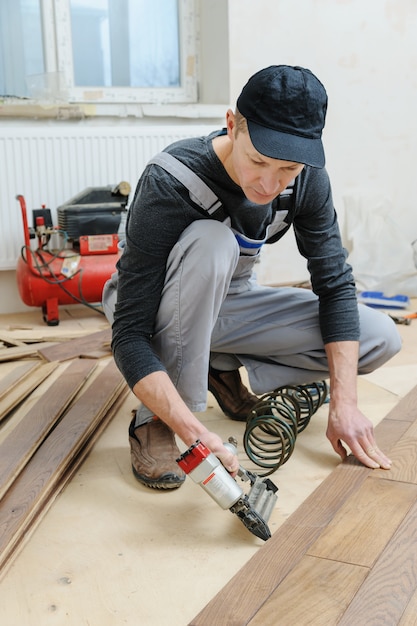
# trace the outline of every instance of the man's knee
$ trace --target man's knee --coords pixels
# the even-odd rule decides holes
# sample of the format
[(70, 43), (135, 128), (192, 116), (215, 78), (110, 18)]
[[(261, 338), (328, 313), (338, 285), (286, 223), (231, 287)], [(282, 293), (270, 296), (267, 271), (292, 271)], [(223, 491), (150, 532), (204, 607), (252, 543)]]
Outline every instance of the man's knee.
[(215, 255), (217, 256), (224, 251), (238, 258), (239, 248), (235, 237), (231, 229), (221, 222), (214, 220), (209, 220), (203, 219), (195, 221), (184, 230), (179, 239), (182, 248), (197, 245), (200, 257), (205, 254), (208, 256)]
[(402, 346), (401, 337), (395, 324), (391, 318), (386, 314), (360, 304), (361, 336), (361, 341), (359, 367), (360, 373), (368, 373), (376, 369), (388, 361), (399, 352)]
[(224, 276), (226, 281), (230, 281), (234, 270), (239, 260), (239, 247), (233, 232), (223, 223), (213, 220), (203, 220), (194, 222), (184, 230), (169, 256), (167, 266), (167, 280), (177, 270), (180, 265), (193, 276), (198, 276), (202, 279), (212, 280), (214, 276), (220, 279)]

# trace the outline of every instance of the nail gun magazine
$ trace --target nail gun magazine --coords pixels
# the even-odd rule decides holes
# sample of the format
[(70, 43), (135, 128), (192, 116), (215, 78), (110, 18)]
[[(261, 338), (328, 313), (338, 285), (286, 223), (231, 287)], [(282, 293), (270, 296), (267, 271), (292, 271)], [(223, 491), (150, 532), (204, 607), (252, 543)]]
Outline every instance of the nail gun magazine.
[[(268, 478), (262, 480), (258, 475), (239, 466), (237, 477), (243, 482), (249, 483), (249, 489), (247, 493), (225, 468), (220, 461), (199, 439), (176, 460), (185, 473), (191, 477), (194, 482), (202, 487), (223, 510), (228, 509), (237, 516), (248, 530), (257, 537), (265, 541), (271, 537), (268, 521), (277, 500), (278, 487)], [(228, 443), (223, 444), (235, 455), (237, 451), (237, 441), (230, 436)]]

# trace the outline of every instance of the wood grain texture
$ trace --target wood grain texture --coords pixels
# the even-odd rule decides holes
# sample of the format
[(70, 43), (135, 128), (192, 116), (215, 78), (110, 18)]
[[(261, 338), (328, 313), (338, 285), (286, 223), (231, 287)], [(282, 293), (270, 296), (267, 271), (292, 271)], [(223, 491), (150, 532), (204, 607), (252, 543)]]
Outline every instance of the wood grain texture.
[(75, 339), (63, 342), (43, 348), (42, 345), (39, 349), (39, 354), (48, 361), (62, 361), (81, 356), (79, 355), (87, 356), (89, 352), (96, 353), (98, 350), (101, 354), (104, 348), (108, 356), (110, 355), (111, 329), (110, 327), (103, 330)]
[(349, 460), (337, 467), (274, 534), (203, 610), (190, 622), (190, 626), (204, 626), (211, 624), (233, 626), (241, 626), (249, 621), (298, 562), (304, 555), (346, 500), (368, 477), (370, 470)]
[(417, 391), (415, 386), (388, 414), (376, 428), (379, 445), (388, 451), (394, 465), (390, 471), (367, 469), (351, 456), (338, 466), (285, 522), (248, 562), (191, 622), (189, 626), (205, 626), (212, 623), (218, 626), (273, 626), (287, 626), (307, 624), (349, 626), (360, 624), (368, 626), (389, 626), (417, 624), (415, 616), (417, 579), (417, 492), (416, 484)]
[(70, 364), (50, 387), (44, 397), (41, 397), (3, 441), (0, 445), (0, 500), (22, 469), (65, 411), (71, 401), (91, 374), (95, 366), (95, 362), (77, 359)]
[(0, 350), (0, 362), (3, 362), (21, 359), (25, 357), (33, 357), (39, 356), (39, 349), (45, 349), (54, 345), (53, 342), (41, 342), (39, 343), (33, 343), (21, 345), (15, 347), (11, 347), (6, 349)]
[(371, 568), (381, 552), (392, 537), (417, 498), (417, 486), (404, 483), (396, 484), (389, 480), (375, 479), (371, 475), (355, 493), (349, 498), (313, 545), (308, 551), (310, 555), (363, 566)]
[(45, 440), (22, 470), (4, 496), (0, 503), (0, 571), (11, 559), (18, 545), (23, 541), (28, 530), (42, 512), (45, 505), (61, 483), (73, 462), (82, 451), (99, 426), (109, 409), (126, 386), (112, 359), (85, 390), (74, 402), (60, 421)]
[(377, 430), (382, 423), (382, 422), (386, 420), (398, 420), (403, 421), (414, 422), (416, 418), (417, 394), (417, 388), (414, 387), (402, 398), (398, 404), (394, 406), (392, 410), (387, 414), (377, 427)]
[(11, 371), (1, 378), (0, 383), (0, 401), (16, 386), (27, 376), (34, 370), (40, 366), (41, 362), (39, 361), (27, 361), (21, 363)]
[[(386, 475), (382, 469), (375, 474), (379, 477), (385, 477), (389, 480), (407, 482), (417, 484), (417, 420), (406, 430), (400, 440), (394, 445), (390, 451), (390, 457), (393, 462), (390, 472)], [(417, 403), (415, 409), (417, 411)]]
[(6, 349), (12, 347), (22, 346), (26, 344), (23, 342), (17, 339), (8, 337), (8, 336), (2, 333), (0, 333), (0, 350)]
[[(305, 556), (290, 573), (259, 610), (254, 618), (247, 623), (251, 626), (328, 626), (337, 624), (352, 599), (364, 581), (369, 571), (365, 568), (335, 561)], [(328, 594), (329, 584), (338, 586), (340, 593), (336, 594)]]
[(417, 527), (417, 502), (413, 507), (390, 542), (382, 552), (377, 562), (360, 588), (340, 621), (338, 626), (350, 626), (354, 624), (364, 624), (368, 626), (385, 625), (393, 626), (398, 624), (409, 602), (413, 598), (417, 585), (417, 558), (416, 549)]
[(10, 412), (28, 396), (53, 372), (57, 365), (57, 363), (45, 363), (39, 362), (40, 366), (32, 371), (20, 381), (18, 385), (12, 386), (8, 393), (4, 395), (0, 402), (0, 422), (9, 415)]

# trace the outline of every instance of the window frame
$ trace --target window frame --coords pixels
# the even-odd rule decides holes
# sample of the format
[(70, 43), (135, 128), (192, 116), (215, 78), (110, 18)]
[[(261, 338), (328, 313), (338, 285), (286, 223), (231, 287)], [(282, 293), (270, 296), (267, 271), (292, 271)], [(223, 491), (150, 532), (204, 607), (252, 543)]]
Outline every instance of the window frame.
[(136, 104), (185, 104), (196, 103), (198, 96), (198, 78), (199, 20), (199, 4), (197, 0), (179, 0), (180, 75), (180, 87), (153, 87), (155, 88), (84, 86), (80, 87), (74, 86), (74, 71), (72, 51), (70, 4), (69, 0), (40, 0), (43, 32), (45, 73), (57, 73), (61, 77), (65, 92), (65, 100), (71, 103)]

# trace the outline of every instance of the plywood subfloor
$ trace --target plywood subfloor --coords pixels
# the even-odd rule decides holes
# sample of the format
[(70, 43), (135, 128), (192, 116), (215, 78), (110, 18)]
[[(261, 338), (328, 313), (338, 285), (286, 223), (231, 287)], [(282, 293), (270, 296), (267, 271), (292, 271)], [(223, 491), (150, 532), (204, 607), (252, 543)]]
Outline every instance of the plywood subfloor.
[[(231, 513), (222, 510), (191, 480), (177, 491), (165, 493), (154, 492), (138, 485), (131, 473), (127, 432), (131, 409), (136, 406), (136, 400), (130, 395), (64, 491), (57, 499), (0, 583), (0, 623), (10, 626), (79, 626), (84, 625), (99, 626), (187, 626), (241, 569), (267, 545), (251, 535)], [(278, 503), (270, 519), (270, 527), (274, 537), (302, 504), (334, 471), (341, 472), (339, 460), (325, 437), (327, 410), (325, 405), (318, 412), (306, 430), (299, 436), (293, 457), (272, 477), (279, 487)], [(358, 383), (360, 406), (375, 424), (379, 423), (417, 383), (417, 321), (399, 328), (404, 340), (403, 351), (377, 372), (360, 379)], [(60, 326), (49, 328), (44, 325), (39, 311), (11, 316), (0, 316), (0, 333), (16, 340), (51, 341), (82, 336), (88, 332), (105, 330), (106, 325), (101, 315), (84, 309), (70, 308), (60, 312)], [(365, 565), (348, 564), (340, 569), (329, 559), (309, 553), (306, 557), (322, 564), (313, 580), (317, 582), (339, 576), (346, 581), (345, 598), (360, 586)], [(225, 439), (232, 434), (241, 442), (245, 425), (226, 419), (210, 395), (209, 406), (199, 418)], [(300, 561), (299, 570), (294, 570), (294, 579), (305, 579), (308, 586), (309, 563)], [(413, 596), (408, 606), (408, 626), (417, 611), (417, 600)], [(332, 598), (317, 596), (318, 606), (332, 604)], [(239, 452), (241, 464), (250, 467), (241, 445)], [(379, 501), (387, 503), (389, 494), (378, 492)], [(0, 361), (0, 372), (11, 366)], [(288, 594), (292, 588), (292, 579), (288, 578)], [(302, 611), (303, 596), (296, 601)], [(349, 466), (354, 477), (358, 468)], [(363, 491), (363, 500), (370, 491)], [(352, 534), (349, 545), (355, 544)], [(362, 624), (356, 618), (352, 624)]]

